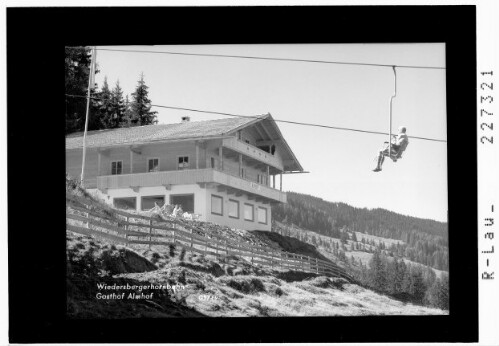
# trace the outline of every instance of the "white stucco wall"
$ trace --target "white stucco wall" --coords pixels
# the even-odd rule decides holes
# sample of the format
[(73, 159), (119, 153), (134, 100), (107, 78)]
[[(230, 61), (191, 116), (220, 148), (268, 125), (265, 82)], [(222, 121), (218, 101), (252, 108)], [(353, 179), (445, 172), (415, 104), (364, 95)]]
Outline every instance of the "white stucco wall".
[(111, 205), (113, 204), (114, 198), (133, 197), (137, 197), (137, 210), (141, 210), (141, 197), (148, 196), (164, 196), (167, 204), (170, 200), (170, 195), (187, 194), (194, 194), (194, 213), (200, 215), (199, 220), (206, 221), (206, 212), (207, 208), (206, 201), (206, 189), (202, 188), (196, 184), (191, 184), (187, 185), (173, 185), (170, 190), (166, 190), (164, 186), (158, 187), (141, 187), (137, 193), (130, 188), (114, 189), (108, 189), (106, 194), (101, 193), (98, 189), (89, 189), (88, 191), (103, 199), (107, 203)]
[[(249, 200), (247, 195), (243, 194), (242, 196), (237, 197), (233, 194), (230, 195), (225, 192), (220, 192), (215, 188), (210, 188), (206, 190), (207, 221), (208, 221), (234, 228), (249, 230), (259, 230), (270, 231), (271, 227), (271, 208), (270, 204), (264, 204), (260, 202), (256, 202), (255, 200)], [(223, 198), (223, 215), (211, 214), (211, 198), (212, 194)], [(239, 202), (239, 218), (236, 219), (229, 217), (229, 199), (234, 200)], [(244, 203), (252, 204), (254, 207), (254, 221), (248, 221), (244, 219)], [(267, 209), (267, 224), (258, 223), (258, 214), (257, 207), (263, 207)]]
[[(202, 188), (196, 184), (189, 185), (176, 185), (172, 186), (171, 190), (166, 190), (163, 186), (159, 187), (142, 187), (137, 193), (130, 188), (116, 189), (109, 189), (106, 194), (96, 189), (88, 189), (89, 192), (100, 198), (112, 206), (114, 198), (133, 197), (137, 197), (137, 210), (141, 210), (141, 197), (146, 196), (164, 196), (167, 204), (170, 200), (170, 195), (181, 194), (194, 194), (194, 213), (200, 215), (199, 220), (203, 221), (207, 221), (234, 228), (250, 230), (261, 230), (270, 231), (271, 227), (271, 206), (254, 200), (249, 200), (247, 195), (237, 196), (224, 192), (220, 192), (215, 188)], [(223, 198), (223, 215), (211, 214), (211, 198), (212, 194)], [(234, 200), (239, 202), (239, 218), (236, 219), (229, 216), (229, 199)], [(252, 204), (254, 207), (254, 221), (249, 221), (244, 219), (244, 203)], [(258, 223), (258, 207), (262, 207), (267, 209), (267, 224)]]

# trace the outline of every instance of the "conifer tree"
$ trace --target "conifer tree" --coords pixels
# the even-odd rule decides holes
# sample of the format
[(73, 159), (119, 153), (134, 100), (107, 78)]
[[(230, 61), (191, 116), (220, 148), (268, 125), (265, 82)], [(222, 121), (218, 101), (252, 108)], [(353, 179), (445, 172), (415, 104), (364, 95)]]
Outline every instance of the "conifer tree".
[(385, 291), (387, 285), (386, 266), (385, 268), (386, 263), (384, 263), (384, 259), (379, 251), (380, 250), (376, 250), (373, 255), (369, 263), (370, 271), (370, 285), (375, 289), (381, 291)]
[(125, 102), (123, 99), (123, 92), (121, 88), (118, 80), (114, 88), (111, 93), (110, 108), (111, 115), (110, 120), (111, 128), (123, 127), (122, 123), (127, 123), (125, 119), (125, 115), (126, 109)]
[(395, 279), (396, 283), (394, 287), (397, 293), (401, 293), (404, 292), (404, 280), (406, 276), (407, 268), (406, 264), (403, 259), (398, 262), (397, 269), (397, 274)]
[[(91, 59), (91, 52), (90, 48), (84, 47), (65, 47), (65, 91), (67, 95), (75, 95), (81, 97), (66, 96), (65, 106), (66, 124), (66, 134), (78, 131), (83, 131), (85, 124), (87, 98), (87, 93), (89, 78)], [(95, 122), (93, 107), (90, 112), (89, 121), (89, 129), (93, 126)], [(95, 87), (91, 85), (91, 97), (94, 96), (94, 91)], [(95, 73), (100, 72), (96, 69)]]
[(442, 309), (448, 310), (449, 308), (449, 277), (447, 274), (443, 273), (440, 278), (440, 284), (438, 292), (438, 307)]
[(96, 120), (95, 124), (92, 129), (99, 129), (112, 128), (112, 114), (111, 99), (112, 95), (107, 82), (107, 75), (104, 79), (100, 92), (97, 93), (98, 100), (94, 107), (96, 115)]
[(404, 291), (411, 295), (414, 300), (419, 303), (422, 303), (425, 296), (426, 290), (427, 289), (424, 283), (423, 273), (420, 266), (411, 266), (410, 270), (407, 271), (406, 280), (404, 283)]
[(157, 123), (156, 114), (158, 113), (155, 111), (151, 111), (151, 102), (148, 97), (148, 87), (145, 83), (143, 73), (142, 73), (139, 81), (134, 93), (132, 93), (133, 100), (131, 106), (131, 126), (137, 126), (148, 125)]
[(131, 103), (129, 100), (129, 98), (127, 94), (125, 97), (125, 108), (124, 115), (121, 122), (120, 126), (123, 127), (130, 127), (131, 125), (132, 114)]

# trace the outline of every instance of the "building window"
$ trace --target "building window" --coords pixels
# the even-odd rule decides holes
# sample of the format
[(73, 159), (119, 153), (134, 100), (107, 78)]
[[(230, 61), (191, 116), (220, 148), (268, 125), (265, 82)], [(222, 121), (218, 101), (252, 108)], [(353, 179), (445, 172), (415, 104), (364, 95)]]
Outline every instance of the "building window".
[(262, 224), (267, 224), (267, 208), (259, 207), (258, 208), (258, 222)]
[(220, 196), (215, 195), (211, 195), (211, 213), (217, 215), (223, 215), (223, 198)]
[(183, 194), (181, 195), (170, 195), (170, 204), (173, 205), (180, 205), (183, 211), (185, 212), (194, 213), (194, 194)]
[(159, 172), (160, 168), (159, 163), (159, 158), (149, 158), (148, 161), (148, 172)]
[(252, 204), (245, 203), (244, 206), (244, 219), (248, 221), (254, 221), (254, 208)]
[(113, 201), (113, 205), (117, 208), (121, 209), (125, 209), (136, 210), (136, 197), (131, 197), (129, 198), (114, 198)]
[(179, 157), (178, 158), (178, 169), (181, 170), (189, 168), (189, 157), (187, 156), (181, 156)]
[(157, 205), (160, 207), (164, 206), (165, 198), (164, 196), (145, 196), (141, 198), (141, 209), (144, 210), (149, 210), (153, 208)]
[(228, 213), (229, 217), (239, 219), (239, 202), (235, 200), (229, 199), (229, 211)]
[(215, 158), (213, 157), (212, 156), (210, 161), (211, 165), (211, 168), (215, 168)]
[(256, 147), (263, 151), (264, 151), (273, 155), (275, 154), (275, 149), (276, 149), (275, 145), (267, 145), (265, 146), (258, 146)]
[(111, 174), (114, 175), (118, 175), (122, 174), (122, 168), (123, 164), (122, 161), (112, 161), (111, 164)]

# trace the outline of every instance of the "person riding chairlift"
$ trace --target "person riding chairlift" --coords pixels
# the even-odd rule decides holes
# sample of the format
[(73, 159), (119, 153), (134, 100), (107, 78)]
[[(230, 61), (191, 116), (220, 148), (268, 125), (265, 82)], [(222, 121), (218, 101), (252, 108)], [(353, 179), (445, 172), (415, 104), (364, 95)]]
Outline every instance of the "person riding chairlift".
[(385, 142), (385, 146), (379, 151), (377, 158), (377, 165), (375, 169), (373, 169), (374, 172), (378, 172), (382, 170), (382, 165), (384, 161), (385, 156), (389, 156), (395, 162), (403, 156), (401, 156), (409, 144), (408, 137), (406, 134), (406, 127), (402, 126), (399, 129), (399, 135), (394, 135), (391, 144), (391, 154), (388, 146), (388, 142)]

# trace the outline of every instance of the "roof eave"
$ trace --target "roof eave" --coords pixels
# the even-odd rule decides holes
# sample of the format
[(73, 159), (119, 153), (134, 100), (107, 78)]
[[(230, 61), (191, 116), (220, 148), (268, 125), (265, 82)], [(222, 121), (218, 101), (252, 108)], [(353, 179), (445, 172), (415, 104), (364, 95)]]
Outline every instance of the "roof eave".
[(295, 162), (299, 169), (297, 170), (302, 171), (304, 171), (304, 169), (299, 162), (294, 153), (291, 149), (289, 145), (282, 134), (282, 133), (270, 113), (268, 113), (268, 117), (267, 118), (272, 121), (270, 121), (272, 125), (273, 126), (280, 137), (286, 148), (288, 150), (292, 157), (292, 160)]
[[(99, 145), (87, 146), (87, 148), (109, 148), (124, 147), (134, 145), (142, 145), (162, 143), (166, 143), (186, 141), (210, 140), (213, 139), (222, 139), (229, 138), (232, 136), (224, 135), (215, 135), (211, 136), (189, 137), (171, 139), (167, 139), (153, 140), (136, 142), (120, 143), (104, 145)], [(67, 148), (65, 150), (73, 150), (78, 149), (82, 150), (83, 146), (77, 146), (79, 147)]]

